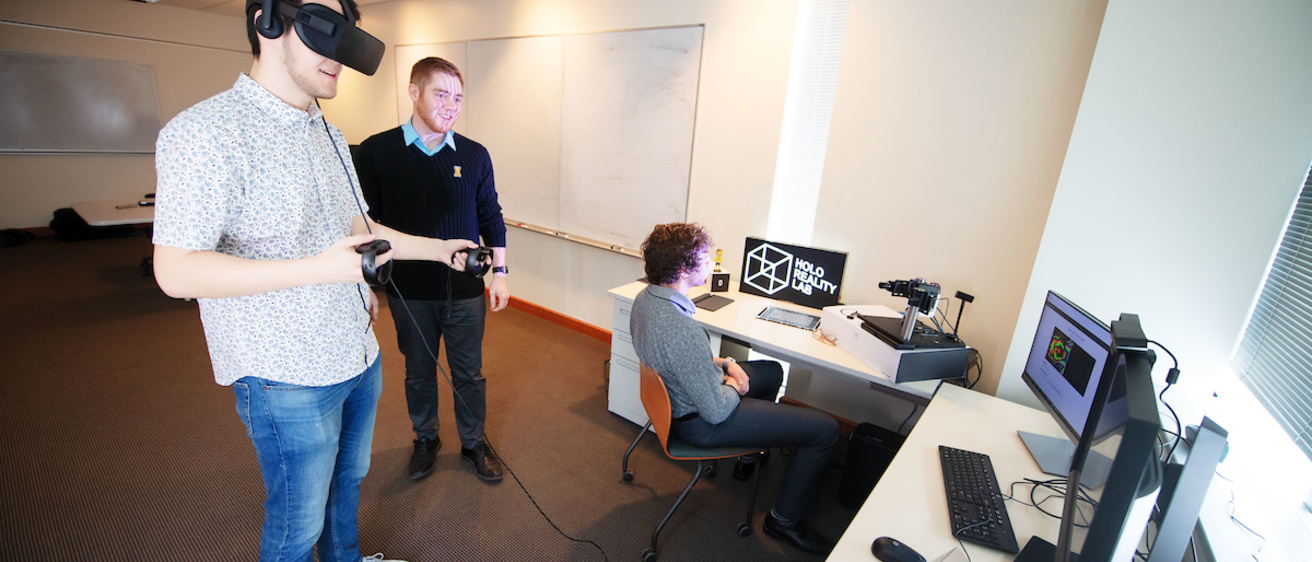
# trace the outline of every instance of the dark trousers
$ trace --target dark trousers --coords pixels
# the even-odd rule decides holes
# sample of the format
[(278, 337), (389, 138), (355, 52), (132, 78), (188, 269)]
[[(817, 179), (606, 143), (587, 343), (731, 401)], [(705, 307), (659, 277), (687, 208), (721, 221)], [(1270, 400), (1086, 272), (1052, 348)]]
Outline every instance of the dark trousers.
[(740, 362), (750, 381), (749, 390), (729, 418), (718, 424), (711, 424), (699, 418), (673, 423), (672, 429), (682, 438), (694, 445), (704, 447), (741, 446), (778, 447), (795, 447), (796, 452), (789, 461), (774, 507), (776, 514), (783, 519), (804, 519), (814, 514), (818, 499), (819, 484), (839, 436), (839, 425), (830, 415), (818, 410), (773, 403), (782, 381), (782, 367), (775, 361)]
[(472, 448), (484, 438), (484, 423), (486, 415), (486, 381), (481, 372), (482, 360), (482, 344), (486, 311), (483, 296), (453, 300), (400, 300), (389, 295), (388, 300), (396, 328), (399, 348), (405, 357), (406, 370), (405, 389), (408, 410), (415, 433), (419, 438), (434, 439), (438, 436), (438, 381), (436, 371), (439, 342), (445, 341), (448, 369), (455, 396), (454, 413), (462, 448)]

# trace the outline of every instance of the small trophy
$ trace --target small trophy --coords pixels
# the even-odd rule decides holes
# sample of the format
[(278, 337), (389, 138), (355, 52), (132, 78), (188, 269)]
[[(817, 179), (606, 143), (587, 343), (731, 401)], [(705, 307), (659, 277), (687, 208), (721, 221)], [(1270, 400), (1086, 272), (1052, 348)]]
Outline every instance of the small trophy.
[(722, 271), (722, 255), (723, 251), (717, 248), (714, 260), (715, 266), (711, 278), (711, 283), (710, 292), (726, 292), (729, 288), (729, 274)]

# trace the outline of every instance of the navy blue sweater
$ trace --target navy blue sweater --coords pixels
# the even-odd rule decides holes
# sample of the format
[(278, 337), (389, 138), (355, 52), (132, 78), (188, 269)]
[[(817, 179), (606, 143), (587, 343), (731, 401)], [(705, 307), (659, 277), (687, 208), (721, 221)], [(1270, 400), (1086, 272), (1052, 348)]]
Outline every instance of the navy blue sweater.
[[(372, 136), (361, 143), (354, 159), (362, 190), (372, 218), (379, 223), (408, 234), (446, 239), (456, 238), (482, 242), (486, 247), (504, 247), (506, 231), (495, 187), (492, 164), (488, 151), (481, 144), (455, 133), (455, 151), (446, 146), (432, 156), (425, 155), (419, 147), (405, 144), (403, 130), (398, 127)], [(444, 264), (427, 261), (399, 261), (395, 263), (392, 276), (397, 287), (387, 286), (387, 292), (395, 297), (397, 288), (406, 299), (446, 300), (448, 279), (452, 298), (459, 299), (482, 295), (484, 286), (482, 280), (452, 270)]]

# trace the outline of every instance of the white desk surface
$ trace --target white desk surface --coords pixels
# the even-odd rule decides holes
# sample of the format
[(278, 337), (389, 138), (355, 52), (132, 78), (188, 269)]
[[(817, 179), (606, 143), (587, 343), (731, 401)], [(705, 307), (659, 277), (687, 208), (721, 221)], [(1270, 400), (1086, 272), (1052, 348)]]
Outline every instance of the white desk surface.
[[(72, 207), (90, 226), (102, 226), (153, 223), (154, 217), (154, 206), (139, 206), (136, 201), (86, 201), (73, 203)], [(127, 206), (118, 210), (117, 206)]]
[[(820, 316), (821, 310), (731, 290), (714, 294), (729, 298), (735, 301), (713, 312), (699, 308), (694, 317), (710, 330), (749, 343), (754, 350), (793, 363), (801, 363), (812, 369), (843, 374), (877, 384), (889, 392), (902, 395), (923, 404), (928, 402), (939, 382), (935, 380), (898, 384), (837, 346), (823, 343), (814, 338), (812, 332), (756, 318), (765, 307), (774, 306)], [(643, 282), (634, 282), (607, 291), (612, 297), (630, 302), (648, 285)], [(706, 286), (689, 291), (690, 298), (695, 298), (710, 291)], [(888, 315), (897, 315), (894, 311), (888, 309)]]
[[(938, 449), (941, 444), (990, 455), (1003, 495), (1009, 494), (1011, 483), (1026, 478), (1047, 479), (1029, 454), (1016, 431), (1021, 430), (1055, 437), (1066, 438), (1048, 413), (952, 385), (943, 385), (848, 528), (827, 560), (846, 562), (867, 562), (875, 560), (870, 546), (877, 537), (889, 536), (905, 543), (931, 561), (960, 546), (951, 533)], [(1006, 505), (1019, 546), (1023, 548), (1031, 536), (1037, 535), (1051, 543), (1056, 543), (1059, 521), (1021, 503), (1008, 501)], [(1014, 555), (962, 541), (972, 562), (1010, 561)], [(1028, 503), (1030, 485), (1015, 487), (1015, 494)], [(1053, 512), (1061, 512), (1061, 497), (1049, 503)]]

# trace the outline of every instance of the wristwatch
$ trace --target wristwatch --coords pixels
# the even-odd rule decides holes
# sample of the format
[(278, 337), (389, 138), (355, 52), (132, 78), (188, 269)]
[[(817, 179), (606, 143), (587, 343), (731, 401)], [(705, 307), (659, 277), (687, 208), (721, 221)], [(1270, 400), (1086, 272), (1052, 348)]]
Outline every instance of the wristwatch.
[(736, 363), (736, 359), (732, 357), (725, 357), (722, 365), (722, 369), (727, 373), (729, 363)]
[(508, 274), (508, 268), (505, 266), (498, 266), (492, 268), (493, 273), (498, 274), (504, 276)]

